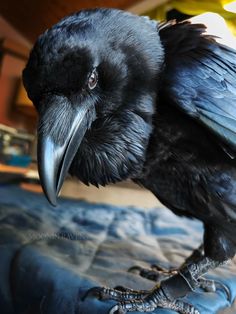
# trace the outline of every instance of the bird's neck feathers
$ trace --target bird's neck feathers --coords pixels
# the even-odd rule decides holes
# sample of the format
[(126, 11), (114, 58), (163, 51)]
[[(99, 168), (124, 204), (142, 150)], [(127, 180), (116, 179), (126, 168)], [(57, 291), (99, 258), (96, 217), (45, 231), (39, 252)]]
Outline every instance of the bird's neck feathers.
[(87, 132), (85, 136), (70, 168), (70, 174), (76, 177), (86, 184), (92, 184), (96, 186), (102, 185), (103, 186), (130, 178), (136, 178), (142, 171), (146, 156), (146, 150), (149, 142), (149, 138), (152, 130), (152, 122), (153, 108), (148, 113), (141, 110), (138, 111), (127, 109), (108, 116), (104, 119), (96, 119), (91, 128)]

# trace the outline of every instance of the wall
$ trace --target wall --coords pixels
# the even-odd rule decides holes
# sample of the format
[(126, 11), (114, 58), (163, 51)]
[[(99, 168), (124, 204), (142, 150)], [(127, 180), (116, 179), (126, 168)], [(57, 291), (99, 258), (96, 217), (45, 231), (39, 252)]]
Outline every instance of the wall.
[[(8, 54), (4, 54), (1, 64), (0, 85), (0, 123), (1, 123), (31, 132), (33, 132), (35, 127), (35, 119), (30, 118), (26, 116), (16, 109), (14, 105), (14, 101), (19, 83), (22, 71), (25, 65), (26, 60), (24, 60)], [(9, 40), (14, 43), (15, 49), (24, 50), (24, 55), (26, 51), (30, 51), (31, 44), (23, 37), (6, 21), (0, 16), (0, 39), (5, 39)]]

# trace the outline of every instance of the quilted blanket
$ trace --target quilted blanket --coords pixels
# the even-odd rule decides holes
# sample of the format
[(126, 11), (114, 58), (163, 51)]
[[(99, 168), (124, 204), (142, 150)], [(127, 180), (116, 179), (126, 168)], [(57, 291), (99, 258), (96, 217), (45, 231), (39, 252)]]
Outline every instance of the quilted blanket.
[[(128, 268), (134, 265), (147, 267), (155, 262), (164, 267), (178, 267), (194, 248), (198, 247), (202, 238), (202, 225), (198, 222), (177, 217), (165, 208), (155, 208), (148, 210), (130, 207), (117, 207), (100, 204), (91, 204), (86, 202), (67, 199), (61, 199), (57, 208), (50, 206), (43, 195), (25, 191), (16, 186), (2, 186), (0, 188), (0, 313), (7, 314), (79, 314), (103, 314), (108, 312), (115, 301), (101, 301), (91, 298), (83, 301), (82, 298), (87, 289), (93, 286), (104, 285), (112, 287), (121, 285), (137, 289), (148, 289), (153, 287), (154, 283), (135, 274), (127, 272)], [(231, 292), (231, 300), (227, 300), (224, 290), (218, 289), (216, 293), (204, 293), (200, 291), (190, 294), (186, 299), (197, 307), (202, 314), (213, 314), (230, 305), (235, 297), (236, 293), (236, 267), (232, 262), (210, 273), (208, 277), (215, 278), (228, 286)], [(157, 309), (154, 313), (165, 314), (175, 313), (162, 309)]]

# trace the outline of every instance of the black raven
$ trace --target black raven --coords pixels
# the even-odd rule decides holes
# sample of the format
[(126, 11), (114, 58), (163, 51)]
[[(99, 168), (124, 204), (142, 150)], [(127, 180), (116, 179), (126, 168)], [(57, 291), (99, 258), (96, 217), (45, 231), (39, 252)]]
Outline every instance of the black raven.
[(216, 42), (215, 38), (206, 34), (206, 27), (201, 24), (192, 24), (188, 21), (180, 22), (155, 23), (144, 17), (139, 17), (123, 11), (111, 9), (92, 9), (79, 12), (65, 18), (40, 36), (31, 52), (29, 60), (23, 74), (23, 81), (29, 96), (36, 108), (39, 116), (38, 135), (38, 161), (40, 177), (43, 189), (50, 203), (56, 205), (56, 197), (68, 172), (86, 184), (101, 185), (118, 182), (129, 178), (153, 192), (156, 197), (176, 214), (202, 220), (205, 229), (203, 242), (204, 252), (194, 259), (190, 259), (172, 276), (158, 284), (152, 291), (137, 291), (94, 287), (90, 292), (102, 298), (107, 297), (118, 301), (109, 313), (122, 313), (136, 311), (147, 312), (159, 307), (172, 309), (182, 313), (199, 313), (194, 307), (177, 299), (198, 287), (209, 287), (209, 283), (202, 278), (203, 274), (235, 256), (236, 248), (236, 51)]

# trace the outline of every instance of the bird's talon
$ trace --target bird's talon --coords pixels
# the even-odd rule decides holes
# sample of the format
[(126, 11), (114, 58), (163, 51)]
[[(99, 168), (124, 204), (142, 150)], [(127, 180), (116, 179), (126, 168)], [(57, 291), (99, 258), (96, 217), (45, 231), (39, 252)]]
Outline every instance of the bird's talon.
[(221, 282), (217, 281), (213, 281), (215, 282), (216, 289), (219, 289), (224, 291), (227, 297), (227, 300), (230, 301), (232, 300), (232, 296), (230, 290), (226, 285)]
[(231, 293), (228, 287), (224, 284), (218, 281), (214, 280), (206, 279), (203, 277), (198, 279), (199, 285), (199, 287), (205, 291), (206, 292), (212, 292), (212, 293), (216, 292), (217, 289), (222, 290), (224, 291), (227, 297), (227, 300), (231, 301)]
[(156, 271), (159, 272), (168, 272), (168, 270), (167, 269), (160, 266), (156, 264), (152, 264), (151, 267), (151, 269)]
[(213, 292), (213, 294), (216, 290), (216, 288), (215, 281), (213, 280), (203, 278), (199, 278), (198, 280), (199, 286), (199, 288), (203, 289), (206, 292), (210, 292), (208, 293)]
[(142, 277), (152, 281), (160, 281), (165, 277), (169, 277), (169, 276), (177, 274), (177, 271), (173, 270), (169, 270), (157, 265), (153, 264), (150, 268), (144, 268), (140, 266), (136, 265), (128, 269), (128, 272), (139, 275)]
[(126, 311), (120, 308), (120, 307), (118, 304), (114, 306), (110, 309), (109, 314), (126, 314)]
[(83, 301), (88, 298), (93, 298), (93, 297), (98, 299), (99, 300), (104, 300), (109, 299), (104, 292), (104, 288), (98, 287), (94, 287), (90, 289), (89, 289), (83, 298)]

